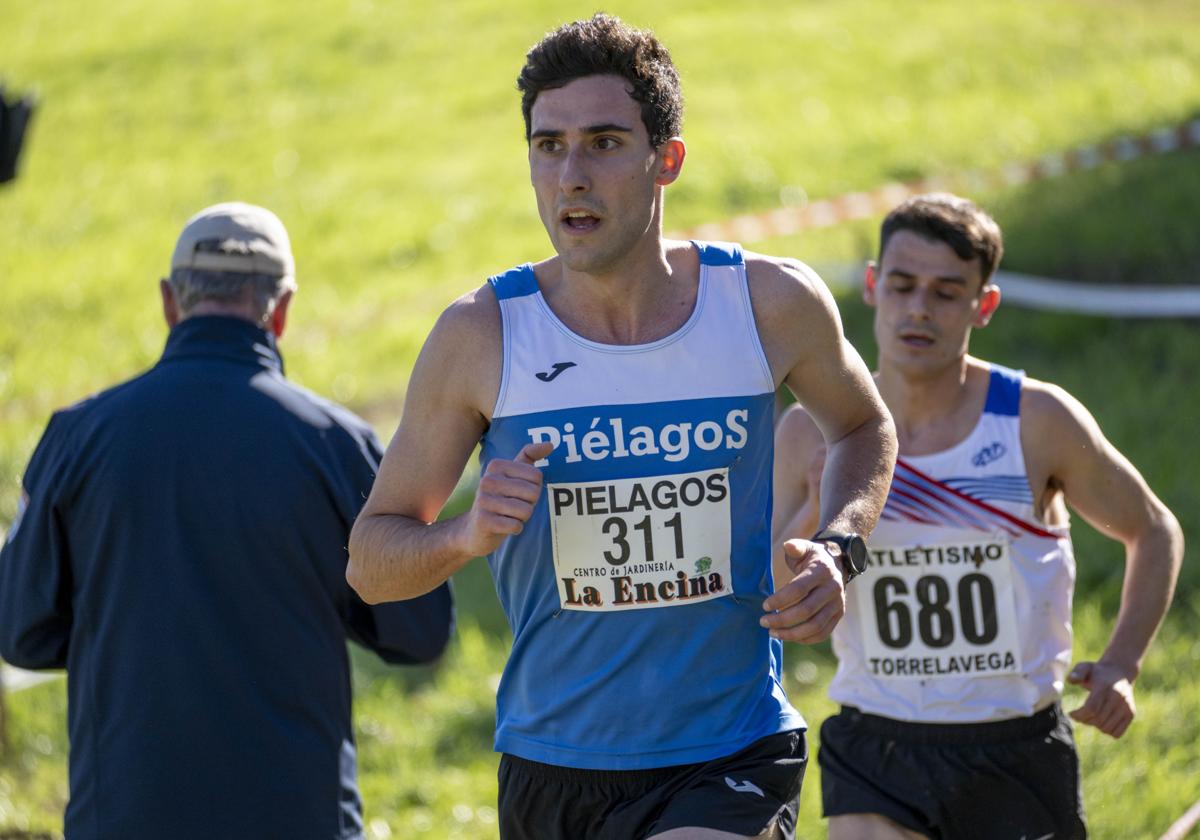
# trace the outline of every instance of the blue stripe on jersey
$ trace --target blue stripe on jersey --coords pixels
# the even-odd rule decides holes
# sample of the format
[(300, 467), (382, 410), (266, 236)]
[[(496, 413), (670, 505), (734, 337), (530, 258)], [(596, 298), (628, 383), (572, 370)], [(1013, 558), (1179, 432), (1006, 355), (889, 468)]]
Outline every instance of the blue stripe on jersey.
[(498, 299), (502, 300), (537, 293), (539, 289), (531, 264), (526, 264), (515, 267), (501, 274), (490, 277), (488, 281), (492, 286)]
[(987, 397), (984, 412), (993, 414), (1009, 416), (1019, 416), (1021, 381), (1024, 373), (994, 364), (992, 364)]
[[(573, 407), (496, 418), (484, 438), (481, 459), (484, 464), (495, 457), (513, 458), (526, 443), (548, 439), (559, 443), (548, 457), (544, 473), (546, 481), (585, 481), (646, 476), (716, 468), (741, 461), (773, 435), (768, 424), (766, 432), (750, 425), (763, 421), (761, 404), (773, 397), (770, 393), (752, 396), (720, 397), (660, 402)], [(520, 434), (515, 437), (499, 435), (499, 429), (520, 426)], [(647, 440), (655, 451), (640, 454)]]
[(1009, 501), (1028, 504), (1032, 504), (1033, 496), (1026, 477), (1022, 474), (1012, 476), (993, 476), (985, 478), (966, 477), (948, 478), (942, 479), (943, 483), (971, 497), (985, 501), (992, 500)]
[(740, 246), (734, 243), (712, 242), (692, 242), (699, 252), (700, 260), (703, 265), (716, 266), (732, 266), (741, 265), (743, 261), (743, 256)]
[[(499, 300), (514, 298), (536, 293), (539, 289), (531, 263), (527, 263), (488, 278)], [(734, 266), (743, 264), (743, 255), (739, 245), (732, 243), (710, 242), (694, 242), (702, 264), (712, 266)]]

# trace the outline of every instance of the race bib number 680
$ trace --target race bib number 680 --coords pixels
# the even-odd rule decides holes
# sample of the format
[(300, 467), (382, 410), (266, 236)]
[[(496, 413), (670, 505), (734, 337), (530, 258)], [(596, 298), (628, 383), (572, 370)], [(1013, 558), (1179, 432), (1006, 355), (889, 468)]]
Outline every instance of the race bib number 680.
[(945, 544), (873, 549), (871, 571), (850, 587), (860, 624), (867, 669), (873, 677), (908, 679), (992, 676), (1016, 673), (1021, 671), (1020, 648), (1014, 601), (1012, 566), (1006, 539), (983, 539)]
[(604, 611), (666, 607), (694, 603), (731, 594), (731, 568), (730, 493), (728, 468), (691, 473), (593, 482), (548, 484), (547, 489), (554, 564), (562, 609)]

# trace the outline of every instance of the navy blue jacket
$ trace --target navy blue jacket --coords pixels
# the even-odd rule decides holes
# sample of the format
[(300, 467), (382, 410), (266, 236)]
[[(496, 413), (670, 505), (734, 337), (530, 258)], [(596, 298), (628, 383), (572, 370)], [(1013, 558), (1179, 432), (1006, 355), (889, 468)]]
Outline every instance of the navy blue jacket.
[(345, 584), (348, 532), (370, 488), (382, 451), (369, 426), (348, 411), (286, 381), (273, 337), (245, 320), (194, 316), (171, 330), (163, 357), (151, 371), (53, 415), (23, 481), (27, 499), (0, 554), (0, 656), (19, 667), (68, 669), (71, 794), (64, 821), (68, 840), (262, 838), (356, 838), (362, 836), (346, 636), (371, 648), (389, 663), (431, 662), (443, 651), (452, 627), (452, 602), (448, 585), (413, 601), (368, 608)]

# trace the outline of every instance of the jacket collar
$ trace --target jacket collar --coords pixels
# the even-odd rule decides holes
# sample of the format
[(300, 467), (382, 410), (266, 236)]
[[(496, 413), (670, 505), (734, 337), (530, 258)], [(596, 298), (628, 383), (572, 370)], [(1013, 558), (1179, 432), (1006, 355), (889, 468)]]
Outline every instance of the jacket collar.
[(163, 362), (192, 358), (214, 358), (267, 369), (283, 373), (283, 361), (278, 349), (274, 335), (249, 321), (236, 317), (204, 315), (190, 317), (180, 322), (170, 331), (162, 358)]

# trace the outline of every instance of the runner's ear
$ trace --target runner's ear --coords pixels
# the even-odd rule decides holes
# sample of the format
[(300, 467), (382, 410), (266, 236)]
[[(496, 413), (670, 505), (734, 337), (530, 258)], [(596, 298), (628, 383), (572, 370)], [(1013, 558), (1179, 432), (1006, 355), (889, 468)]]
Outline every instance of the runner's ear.
[(981, 290), (980, 304), (975, 316), (973, 326), (979, 328), (986, 327), (999, 305), (1001, 298), (1001, 292), (997, 285), (989, 283)]
[(671, 184), (679, 177), (686, 154), (686, 148), (682, 139), (678, 137), (673, 137), (664, 142), (662, 146), (657, 150), (657, 161), (658, 169), (655, 180), (656, 185), (663, 186)]
[(864, 276), (863, 299), (866, 304), (873, 307), (876, 301), (877, 267), (875, 261), (868, 261), (866, 265)]

